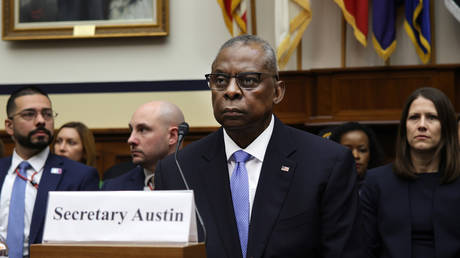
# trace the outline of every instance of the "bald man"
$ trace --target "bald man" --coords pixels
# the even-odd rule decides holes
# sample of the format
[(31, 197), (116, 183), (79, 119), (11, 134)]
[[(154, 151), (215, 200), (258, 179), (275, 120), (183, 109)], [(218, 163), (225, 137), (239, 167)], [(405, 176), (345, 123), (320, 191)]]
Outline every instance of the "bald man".
[(153, 101), (144, 104), (137, 109), (132, 116), (129, 126), (131, 133), (128, 142), (131, 151), (132, 161), (137, 167), (118, 177), (105, 181), (102, 190), (153, 190), (154, 170), (158, 161), (168, 155), (174, 152), (178, 141), (178, 125), (184, 121), (184, 116), (181, 110), (175, 105), (171, 103), (163, 101)]

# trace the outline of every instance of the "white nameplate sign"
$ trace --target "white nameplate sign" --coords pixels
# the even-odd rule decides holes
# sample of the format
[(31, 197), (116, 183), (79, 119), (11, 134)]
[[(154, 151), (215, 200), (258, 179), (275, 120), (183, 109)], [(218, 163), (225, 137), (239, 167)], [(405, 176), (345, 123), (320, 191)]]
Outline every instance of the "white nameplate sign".
[(160, 242), (197, 242), (197, 234), (193, 191), (112, 191), (90, 192), (74, 191), (76, 192), (50, 192), (48, 202), (43, 239), (43, 243), (98, 242), (147, 243)]

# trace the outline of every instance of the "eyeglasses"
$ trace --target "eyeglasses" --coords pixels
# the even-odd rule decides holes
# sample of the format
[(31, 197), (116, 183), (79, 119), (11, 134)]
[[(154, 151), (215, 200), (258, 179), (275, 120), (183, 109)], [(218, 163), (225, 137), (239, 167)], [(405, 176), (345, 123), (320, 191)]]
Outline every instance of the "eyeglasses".
[(278, 76), (272, 74), (257, 72), (244, 72), (233, 75), (231, 75), (224, 73), (215, 73), (205, 74), (206, 79), (208, 86), (211, 90), (221, 91), (225, 90), (230, 83), (231, 78), (235, 78), (237, 84), (241, 89), (248, 90), (252, 90), (258, 87), (264, 78), (262, 77), (266, 76), (265, 78), (272, 77), (278, 80)]
[[(10, 116), (9, 119), (13, 119), (14, 116), (19, 116), (23, 119), (27, 121), (35, 120), (38, 115), (38, 111), (34, 109), (29, 109), (31, 110), (25, 110), (17, 113)], [(42, 109), (40, 112), (43, 118), (48, 121), (56, 117), (57, 117), (58, 114), (50, 109)]]

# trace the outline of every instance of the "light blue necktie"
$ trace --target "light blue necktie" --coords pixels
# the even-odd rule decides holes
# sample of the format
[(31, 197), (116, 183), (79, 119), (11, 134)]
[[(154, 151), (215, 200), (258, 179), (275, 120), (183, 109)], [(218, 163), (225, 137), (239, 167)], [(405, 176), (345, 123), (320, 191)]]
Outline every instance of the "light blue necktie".
[[(13, 187), (11, 197), (9, 209), (8, 223), (7, 234), (7, 240), (6, 240), (9, 250), (9, 258), (23, 258), (24, 234), (24, 224), (25, 202), (25, 190), (27, 181), (18, 176), (16, 176)], [(19, 168), (18, 172), (23, 178), (27, 178), (26, 170), (30, 167), (28, 161), (24, 161), (19, 164)]]
[(230, 182), (234, 211), (236, 219), (239, 235), (241, 247), (243, 258), (246, 258), (247, 248), (248, 235), (249, 223), (249, 191), (248, 174), (245, 166), (245, 162), (251, 157), (251, 155), (241, 150), (234, 152), (233, 156), (235, 160), (236, 165), (231, 177)]

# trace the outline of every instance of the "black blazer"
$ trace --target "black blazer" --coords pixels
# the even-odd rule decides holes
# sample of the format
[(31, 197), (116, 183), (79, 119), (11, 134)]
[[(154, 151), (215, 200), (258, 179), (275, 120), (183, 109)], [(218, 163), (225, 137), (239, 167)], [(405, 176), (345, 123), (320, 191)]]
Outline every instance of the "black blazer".
[[(98, 190), (99, 177), (96, 169), (70, 159), (50, 153), (45, 164), (43, 173), (39, 183), (38, 190), (34, 206), (31, 222), (29, 237), (29, 244), (41, 243), (43, 234), (46, 209), (47, 208), (48, 194), (49, 191), (94, 191)], [(12, 158), (11, 156), (1, 159), (0, 160), (0, 189), (1, 189), (7, 172), (11, 164)], [(60, 174), (51, 173), (52, 168), (62, 168), (62, 173)]]
[[(412, 250), (411, 231), (410, 204), (408, 187), (411, 181), (405, 180), (398, 177), (393, 173), (392, 163), (378, 168), (373, 169), (368, 171), (366, 178), (361, 189), (361, 202), (363, 222), (365, 235), (364, 238), (367, 242), (368, 252), (368, 257), (380, 257), (403, 258), (412, 257), (411, 248)], [(435, 191), (433, 203), (433, 221), (436, 258), (460, 257), (460, 180), (457, 180), (449, 184), (440, 184)]]
[(138, 166), (133, 169), (117, 177), (104, 181), (103, 185), (102, 190), (108, 191), (131, 190), (144, 190), (145, 181), (145, 175), (142, 166)]
[[(249, 231), (247, 257), (358, 257), (353, 251), (354, 244), (349, 240), (355, 227), (355, 220), (357, 215), (358, 197), (355, 187), (356, 177), (353, 158), (349, 150), (335, 143), (296, 129), (286, 126), (276, 119), (272, 136), (268, 145), (264, 159), (253, 205)], [(223, 132), (222, 128), (210, 135), (185, 147), (179, 154), (178, 158), (190, 187), (194, 190), (196, 204), (203, 218), (207, 233), (206, 249), (208, 258), (241, 257), (241, 250), (231, 196), (228, 169), (224, 147)], [(157, 163), (155, 178), (156, 189), (185, 189), (181, 180), (172, 155)], [(199, 229), (200, 240), (203, 236)]]

